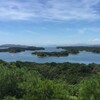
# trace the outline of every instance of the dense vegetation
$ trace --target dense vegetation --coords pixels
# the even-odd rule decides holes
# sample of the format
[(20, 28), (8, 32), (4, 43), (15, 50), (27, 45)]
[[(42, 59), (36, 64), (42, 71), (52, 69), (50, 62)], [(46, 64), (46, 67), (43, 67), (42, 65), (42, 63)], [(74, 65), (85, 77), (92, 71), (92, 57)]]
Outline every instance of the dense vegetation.
[(35, 52), (31, 53), (34, 54), (40, 57), (55, 56), (59, 57), (62, 56), (68, 56), (70, 54), (76, 54), (80, 52), (77, 50), (71, 50), (69, 51), (65, 50), (67, 51), (54, 52)]
[(42, 47), (36, 47), (30, 46), (28, 47), (11, 47), (4, 49), (0, 49), (0, 52), (5, 52), (16, 53), (21, 52), (27, 50), (44, 50), (44, 48)]
[(55, 56), (58, 56), (56, 57), (63, 56), (68, 56), (68, 52), (66, 51), (62, 51), (60, 52), (35, 52), (31, 53), (34, 54), (40, 57)]
[(61, 48), (66, 50), (67, 51), (73, 50), (74, 51), (84, 51), (96, 53), (100, 53), (100, 46), (67, 46), (63, 47), (57, 47), (58, 49)]
[(20, 61), (8, 63), (1, 60), (0, 63), (0, 100), (100, 100), (100, 65), (94, 64), (84, 65), (86, 64), (81, 64), (63, 63), (49, 63), (41, 64), (29, 62), (20, 62)]

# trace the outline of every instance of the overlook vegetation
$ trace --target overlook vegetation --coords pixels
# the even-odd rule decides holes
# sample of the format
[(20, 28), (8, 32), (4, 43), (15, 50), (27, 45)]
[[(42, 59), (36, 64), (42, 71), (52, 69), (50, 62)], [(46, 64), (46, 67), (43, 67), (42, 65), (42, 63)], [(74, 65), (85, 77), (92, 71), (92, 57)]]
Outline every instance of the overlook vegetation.
[(100, 65), (94, 64), (84, 65), (86, 64), (62, 63), (46, 63), (42, 64), (31, 62), (22, 62), (20, 61), (7, 63), (7, 62), (1, 60), (0, 63), (0, 100), (100, 100)]
[(0, 52), (7, 52), (12, 53), (16, 53), (28, 50), (33, 50), (31, 51), (38, 50), (44, 50), (44, 48), (42, 47), (36, 47), (31, 46), (27, 47), (11, 47), (4, 49), (0, 49)]

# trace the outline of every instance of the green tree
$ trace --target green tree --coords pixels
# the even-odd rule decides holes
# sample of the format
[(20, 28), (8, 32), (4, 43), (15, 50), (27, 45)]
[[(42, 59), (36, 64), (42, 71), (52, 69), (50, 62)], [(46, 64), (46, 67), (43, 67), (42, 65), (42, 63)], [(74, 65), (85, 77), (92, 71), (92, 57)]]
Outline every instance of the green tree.
[(96, 75), (98, 76), (94, 76), (87, 80), (82, 81), (82, 82), (80, 86), (79, 93), (79, 100), (100, 100), (100, 74)]

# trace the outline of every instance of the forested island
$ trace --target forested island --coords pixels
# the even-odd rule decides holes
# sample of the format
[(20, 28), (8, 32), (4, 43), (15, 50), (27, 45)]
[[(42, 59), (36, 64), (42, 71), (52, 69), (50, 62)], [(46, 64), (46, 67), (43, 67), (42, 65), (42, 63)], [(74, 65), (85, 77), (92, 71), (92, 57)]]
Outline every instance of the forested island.
[(58, 57), (63, 56), (68, 56), (70, 54), (77, 54), (81, 51), (85, 51), (95, 53), (100, 53), (100, 47), (90, 46), (67, 46), (65, 47), (57, 47), (57, 49), (64, 49), (64, 51), (56, 52), (57, 51), (53, 52), (43, 52), (37, 51), (39, 52), (35, 52), (31, 53), (34, 54), (40, 57), (54, 56)]
[(0, 60), (0, 100), (99, 100), (100, 98), (100, 65), (96, 64), (87, 64), (89, 65), (74, 63), (53, 63), (55, 62), (49, 63), (45, 63), (43, 64), (31, 62), (22, 62), (20, 61), (7, 63), (7, 62)]
[(84, 51), (96, 53), (100, 53), (100, 46), (65, 46), (63, 47), (57, 47), (59, 50), (59, 48), (63, 49), (67, 51), (72, 51), (70, 50), (77, 51)]
[(27, 46), (29, 47), (11, 47), (4, 49), (0, 49), (0, 52), (7, 52), (12, 53), (16, 53), (28, 50), (33, 50), (31, 51), (38, 50), (45, 50), (45, 48), (41, 47)]
[(64, 56), (68, 56), (70, 54), (78, 54), (80, 52), (77, 50), (71, 50), (69, 51), (65, 50), (67, 51), (54, 52), (35, 52), (31, 53), (34, 54), (40, 57), (55, 56), (57, 57)]

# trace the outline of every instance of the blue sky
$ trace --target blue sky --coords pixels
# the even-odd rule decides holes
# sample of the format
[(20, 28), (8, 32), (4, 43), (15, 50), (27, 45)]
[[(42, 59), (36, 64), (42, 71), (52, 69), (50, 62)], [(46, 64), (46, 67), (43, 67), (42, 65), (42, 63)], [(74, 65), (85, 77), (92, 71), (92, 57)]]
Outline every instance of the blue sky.
[(15, 44), (34, 45), (63, 45), (82, 44), (99, 44), (100, 42), (100, 0), (0, 0), (0, 44)]

